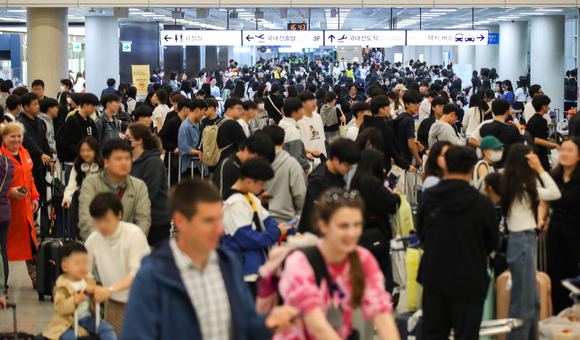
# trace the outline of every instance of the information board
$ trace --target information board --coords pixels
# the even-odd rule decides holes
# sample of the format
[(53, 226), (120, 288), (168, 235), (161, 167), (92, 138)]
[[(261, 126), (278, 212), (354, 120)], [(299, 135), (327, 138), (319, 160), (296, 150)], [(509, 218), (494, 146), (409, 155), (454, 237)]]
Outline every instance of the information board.
[(273, 45), (280, 46), (307, 47), (316, 47), (323, 46), (323, 31), (251, 31), (243, 30), (243, 46), (250, 46)]
[(489, 33), (488, 36), (488, 44), (499, 44), (499, 33)]
[(137, 89), (137, 94), (142, 95), (147, 95), (147, 88), (149, 84), (150, 71), (149, 65), (132, 65), (132, 81)]
[(306, 31), (307, 29), (307, 24), (305, 23), (288, 23), (287, 25), (287, 29), (293, 31)]
[(411, 46), (440, 45), (488, 45), (488, 30), (407, 30), (407, 36), (406, 45)]
[(324, 31), (325, 37), (324, 42), (326, 46), (361, 46), (380, 47), (401, 46), (405, 45), (405, 30), (387, 31), (326, 31)]
[(239, 46), (243, 45), (241, 39), (242, 35), (241, 31), (237, 30), (238, 31), (230, 30), (229, 31), (223, 30), (162, 30), (160, 33), (161, 46)]

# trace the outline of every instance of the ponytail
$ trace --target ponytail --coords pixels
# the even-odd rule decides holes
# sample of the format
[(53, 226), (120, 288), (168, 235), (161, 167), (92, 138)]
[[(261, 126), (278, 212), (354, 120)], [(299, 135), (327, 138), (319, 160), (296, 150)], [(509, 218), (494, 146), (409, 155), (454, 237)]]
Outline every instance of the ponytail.
[(364, 293), (366, 284), (365, 280), (365, 276), (360, 258), (357, 250), (349, 253), (350, 267), (350, 278), (352, 287), (351, 298), (351, 306), (354, 310), (362, 304), (362, 300)]

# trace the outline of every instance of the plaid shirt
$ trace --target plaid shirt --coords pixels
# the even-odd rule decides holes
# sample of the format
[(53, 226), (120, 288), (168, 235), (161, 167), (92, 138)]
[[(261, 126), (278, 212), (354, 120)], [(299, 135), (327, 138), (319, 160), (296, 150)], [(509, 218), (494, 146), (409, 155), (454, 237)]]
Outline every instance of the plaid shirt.
[(170, 240), (170, 245), (177, 266), (180, 271), (181, 277), (196, 312), (202, 335), (203, 340), (228, 340), (233, 339), (233, 333), (231, 313), (229, 300), (219, 265), (217, 252), (213, 251), (210, 255), (207, 265), (203, 270), (178, 248), (175, 238)]

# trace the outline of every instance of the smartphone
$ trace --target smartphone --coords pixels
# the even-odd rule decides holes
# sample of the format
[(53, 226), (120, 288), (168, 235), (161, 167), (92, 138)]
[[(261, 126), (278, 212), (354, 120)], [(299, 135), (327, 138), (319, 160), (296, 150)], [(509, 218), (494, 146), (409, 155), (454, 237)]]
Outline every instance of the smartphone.
[(28, 190), (24, 187), (20, 187), (17, 191), (21, 193), (26, 195), (27, 193), (28, 195)]
[(287, 227), (293, 225), (297, 220), (297, 218), (293, 218), (293, 219), (289, 221), (284, 225)]
[(268, 195), (264, 197), (269, 200), (274, 198), (274, 196)]
[(340, 104), (336, 104), (336, 107), (339, 108), (340, 108)]

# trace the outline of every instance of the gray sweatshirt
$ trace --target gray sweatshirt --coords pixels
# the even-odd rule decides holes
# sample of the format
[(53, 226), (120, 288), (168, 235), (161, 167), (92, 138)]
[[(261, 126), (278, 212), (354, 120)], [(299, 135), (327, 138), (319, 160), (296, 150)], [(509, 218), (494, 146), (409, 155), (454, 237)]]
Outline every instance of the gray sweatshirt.
[(437, 120), (431, 127), (429, 134), (429, 140), (428, 138), (429, 147), (432, 148), (435, 143), (439, 141), (447, 141), (453, 144), (453, 145), (464, 146), (465, 142), (459, 138), (454, 129), (450, 124)]
[[(55, 134), (53, 122), (48, 115), (44, 113), (41, 113), (37, 116), (45, 122), (46, 128), (46, 137), (51, 150), (54, 151), (56, 148)], [(52, 154), (51, 157), (52, 158), (56, 157), (56, 155)]]
[(269, 212), (273, 219), (280, 223), (288, 222), (296, 216), (296, 212), (302, 210), (304, 203), (306, 192), (306, 184), (304, 172), (298, 161), (294, 158), (285, 150), (276, 151), (276, 156), (272, 166), (274, 173), (274, 178), (266, 183), (266, 192), (273, 197), (269, 203)]
[(285, 117), (279, 122), (279, 127), (283, 128), (285, 132), (285, 143), (284, 148), (290, 155), (296, 159), (304, 170), (304, 171), (308, 171), (310, 168), (310, 164), (307, 158), (303, 141), (302, 140), (302, 134), (298, 125), (297, 122), (290, 118)]

